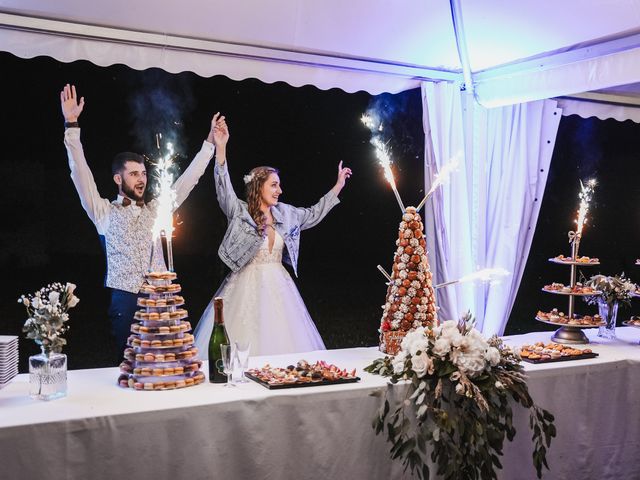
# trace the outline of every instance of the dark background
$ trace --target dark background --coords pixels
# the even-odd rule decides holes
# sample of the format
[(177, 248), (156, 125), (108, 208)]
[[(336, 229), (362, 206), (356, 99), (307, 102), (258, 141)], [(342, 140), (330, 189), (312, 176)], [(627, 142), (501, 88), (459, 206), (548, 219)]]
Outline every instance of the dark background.
[[(20, 335), (26, 315), (16, 298), (54, 281), (77, 283), (80, 302), (72, 311), (66, 349), (71, 369), (110, 366), (117, 353), (111, 350), (107, 317), (108, 293), (102, 286), (105, 262), (95, 228), (82, 208), (69, 176), (58, 93), (66, 82), (74, 82), (87, 103), (80, 119), (85, 153), (102, 196), (114, 199), (116, 192), (109, 169), (113, 155), (126, 149), (153, 155), (155, 132), (177, 140), (183, 170), (198, 150), (208, 132), (211, 115), (220, 110), (227, 118), (231, 133), (227, 156), (236, 191), (243, 196), (242, 177), (254, 166), (266, 164), (280, 168), (284, 202), (302, 206), (311, 205), (334, 184), (340, 159), (355, 172), (341, 196), (341, 202), (318, 227), (304, 232), (301, 248), (297, 284), (328, 348), (374, 345), (386, 286), (375, 265), (390, 266), (399, 219), (397, 204), (375, 160), (369, 131), (361, 125), (360, 116), (373, 104), (394, 120), (385, 129), (395, 161), (396, 180), (405, 204), (417, 204), (424, 188), (422, 113), (419, 89), (393, 95), (372, 96), (364, 92), (349, 94), (337, 89), (323, 91), (311, 86), (295, 88), (281, 82), (266, 84), (254, 79), (237, 82), (224, 77), (202, 78), (192, 73), (170, 74), (157, 69), (137, 71), (121, 65), (99, 67), (83, 61), (64, 64), (49, 58), (22, 59), (0, 52), (3, 97), (1, 113), (3, 187), (0, 191), (2, 226), (0, 230), (0, 266), (3, 282), (0, 292), (0, 334)], [(538, 308), (567, 308), (562, 300), (539, 292), (542, 286), (553, 281), (568, 281), (568, 268), (547, 263), (547, 258), (570, 251), (565, 233), (572, 228), (580, 180), (596, 175), (599, 182), (580, 254), (600, 257), (603, 265), (585, 273), (617, 273), (624, 270), (640, 280), (634, 269), (639, 218), (634, 207), (638, 199), (640, 126), (630, 122), (601, 121), (573, 116), (562, 119), (532, 250), (506, 334), (551, 328), (532, 319)], [(194, 326), (227, 272), (216, 252), (227, 225), (215, 199), (212, 164), (180, 209), (174, 241), (175, 265)], [(38, 350), (33, 342), (20, 338), (20, 371), (26, 370), (26, 358)], [(594, 307), (579, 306), (585, 313)], [(622, 318), (632, 313), (623, 309)]]

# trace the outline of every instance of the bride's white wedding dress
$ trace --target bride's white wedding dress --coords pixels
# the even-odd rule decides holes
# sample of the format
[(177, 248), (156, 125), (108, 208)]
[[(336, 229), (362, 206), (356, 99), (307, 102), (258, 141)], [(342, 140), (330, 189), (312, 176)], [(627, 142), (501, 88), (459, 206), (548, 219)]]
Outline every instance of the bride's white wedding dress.
[[(282, 237), (275, 231), (275, 239), (272, 251), (269, 251), (267, 236), (253, 260), (240, 270), (227, 276), (215, 296), (221, 296), (224, 300), (224, 322), (230, 341), (251, 341), (250, 356), (303, 352), (326, 349), (324, 344), (291, 277), (282, 264), (282, 255), (284, 244)], [(208, 359), (208, 342), (213, 327), (214, 313), (212, 300), (195, 328), (196, 345), (199, 350), (199, 358)]]

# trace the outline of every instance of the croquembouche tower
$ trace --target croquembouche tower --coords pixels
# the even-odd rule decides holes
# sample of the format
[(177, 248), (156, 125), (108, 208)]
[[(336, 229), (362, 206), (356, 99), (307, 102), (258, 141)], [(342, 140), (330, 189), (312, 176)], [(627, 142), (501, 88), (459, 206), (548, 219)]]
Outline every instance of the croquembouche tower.
[(432, 277), (427, 256), (423, 224), (420, 216), (415, 207), (407, 207), (400, 222), (391, 276), (388, 286), (380, 328), (380, 351), (393, 355), (399, 350), (401, 341), (409, 330), (422, 326), (432, 327), (437, 325), (437, 313), (435, 292), (432, 283)]

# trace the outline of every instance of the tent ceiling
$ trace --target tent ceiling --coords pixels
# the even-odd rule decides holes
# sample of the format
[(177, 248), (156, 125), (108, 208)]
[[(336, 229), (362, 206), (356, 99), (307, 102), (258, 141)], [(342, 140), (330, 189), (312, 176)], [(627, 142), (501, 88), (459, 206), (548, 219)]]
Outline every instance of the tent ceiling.
[(580, 0), (482, 0), (360, 0), (311, 2), (307, 0), (260, 1), (188, 0), (177, 2), (150, 0), (114, 0), (99, 3), (80, 0), (0, 0), (0, 49), (27, 58), (45, 54), (63, 61), (86, 59), (102, 66), (122, 62), (134, 68), (159, 67), (171, 72), (190, 70), (204, 76), (222, 74), (235, 79), (255, 77), (267, 82), (282, 80), (294, 85), (313, 84), (321, 88), (339, 87), (347, 91), (366, 90), (374, 94), (386, 91), (395, 92), (417, 86), (420, 80), (462, 81), (462, 70), (452, 18), (452, 3), (458, 5), (456, 23), (462, 34), (477, 100), (487, 107), (640, 82), (640, 39), (640, 0), (599, 0), (591, 2)]

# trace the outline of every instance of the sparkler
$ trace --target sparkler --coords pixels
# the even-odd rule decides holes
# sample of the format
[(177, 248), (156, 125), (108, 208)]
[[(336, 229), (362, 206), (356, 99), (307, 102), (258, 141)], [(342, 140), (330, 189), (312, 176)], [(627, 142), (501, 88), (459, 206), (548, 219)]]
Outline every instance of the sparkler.
[[(158, 205), (157, 214), (153, 228), (153, 236), (154, 242), (160, 236), (164, 237), (167, 245), (168, 271), (174, 271), (172, 247), (172, 236), (174, 228), (173, 223), (173, 213), (176, 207), (176, 194), (173, 188), (173, 175), (170, 170), (174, 165), (174, 161), (176, 157), (172, 142), (166, 142), (166, 155), (159, 155), (159, 159), (156, 164), (155, 174), (157, 182), (154, 188)], [(162, 138), (162, 134), (156, 134), (156, 143), (159, 151), (161, 151), (160, 142)]]
[(503, 277), (507, 276), (511, 273), (503, 268), (486, 268), (463, 276), (459, 279), (435, 285), (434, 289), (437, 289), (456, 284), (479, 280), (483, 282), (489, 282), (493, 284), (498, 281)]
[[(371, 141), (375, 148), (376, 156), (380, 165), (383, 167), (385, 178), (389, 183), (395, 196), (402, 213), (404, 213), (406, 209), (402, 201), (396, 186), (395, 180), (391, 168), (391, 157), (387, 147), (378, 136), (374, 136)], [(375, 124), (377, 123), (369, 114), (363, 114), (361, 118), (362, 123), (373, 133), (376, 129)], [(379, 124), (377, 130), (382, 131), (383, 129), (382, 124)]]
[(578, 238), (578, 242), (582, 234), (584, 224), (586, 223), (586, 216), (589, 210), (590, 202), (592, 198), (595, 186), (597, 185), (597, 181), (594, 178), (587, 181), (586, 185), (580, 181), (581, 186), (581, 190), (578, 196), (580, 200), (580, 205), (578, 211), (578, 216), (576, 220), (577, 228), (575, 233)]
[(460, 161), (460, 153), (458, 153), (443, 166), (439, 173), (435, 175), (432, 185), (430, 189), (422, 200), (417, 207), (418, 212), (439, 186), (440, 186), (449, 178), (450, 174), (458, 168)]
[(377, 265), (377, 269), (386, 277), (389, 282), (393, 281), (392, 280), (392, 278), (381, 265)]

